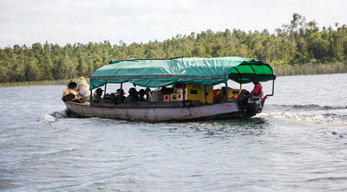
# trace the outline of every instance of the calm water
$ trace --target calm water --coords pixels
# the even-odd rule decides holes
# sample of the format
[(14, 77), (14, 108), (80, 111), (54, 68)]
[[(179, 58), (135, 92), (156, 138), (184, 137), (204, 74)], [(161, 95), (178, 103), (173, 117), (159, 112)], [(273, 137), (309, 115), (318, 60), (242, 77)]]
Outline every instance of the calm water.
[[(211, 122), (177, 123), (166, 123), (152, 124), (96, 118), (79, 119), (65, 117), (65, 106), (60, 99), (64, 86), (41, 86), (0, 88), (2, 95), (0, 114), (0, 190), (9, 191), (223, 191), (347, 191), (347, 74), (331, 75), (279, 77), (275, 84), (275, 96), (268, 99), (263, 113), (249, 120), (242, 120)], [(265, 83), (266, 93), (271, 92), (271, 83)]]

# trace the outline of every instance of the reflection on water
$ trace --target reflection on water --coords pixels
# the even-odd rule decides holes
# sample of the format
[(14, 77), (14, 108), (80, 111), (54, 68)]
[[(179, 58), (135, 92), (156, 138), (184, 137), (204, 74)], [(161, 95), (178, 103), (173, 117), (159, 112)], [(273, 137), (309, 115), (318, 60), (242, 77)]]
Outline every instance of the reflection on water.
[[(226, 121), (152, 123), (132, 122), (98, 118), (71, 118), (67, 116), (65, 107), (60, 98), (64, 86), (44, 86), (1, 88), (4, 98), (11, 98), (19, 102), (0, 101), (0, 131), (0, 190), (9, 191), (347, 191), (346, 183), (347, 151), (347, 110), (345, 85), (335, 85), (335, 89), (339, 89), (342, 93), (330, 98), (324, 96), (332, 93), (330, 89), (322, 89), (321, 98), (315, 95), (313, 100), (309, 89), (293, 99), (288, 99), (288, 92), (293, 93), (302, 86), (301, 82), (305, 81), (312, 86), (314, 81), (320, 82), (320, 86), (327, 86), (321, 80), (325, 78), (335, 82), (346, 77), (342, 75), (316, 76), (279, 77), (276, 83), (277, 88), (274, 97), (269, 98), (262, 113), (251, 119), (232, 120)], [(37, 97), (36, 92), (44, 93)], [(20, 91), (24, 94), (15, 94)]]

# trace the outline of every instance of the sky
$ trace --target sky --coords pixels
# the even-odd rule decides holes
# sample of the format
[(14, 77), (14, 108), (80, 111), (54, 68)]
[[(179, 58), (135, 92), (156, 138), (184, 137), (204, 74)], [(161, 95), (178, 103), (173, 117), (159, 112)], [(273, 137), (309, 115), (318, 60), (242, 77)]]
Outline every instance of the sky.
[(197, 34), (209, 29), (215, 32), (235, 29), (239, 29), (246, 32), (267, 29), (271, 34), (275, 33), (275, 29), (282, 28), (283, 24), (289, 24), (295, 12), (306, 17), (307, 21), (315, 20), (320, 28), (330, 26), (335, 27), (335, 23), (347, 24), (347, 0), (237, 0), (115, 0), (0, 0), (0, 48), (11, 47), (17, 44), (21, 46), (25, 44), (29, 47), (33, 44), (38, 42), (43, 44), (45, 42), (62, 45), (78, 43), (85, 44), (92, 42), (100, 43), (108, 40), (112, 44), (118, 44), (122, 41), (128, 45), (134, 42), (139, 43), (146, 43), (157, 40), (162, 41), (170, 39), (178, 34), (189, 35), (193, 32)]

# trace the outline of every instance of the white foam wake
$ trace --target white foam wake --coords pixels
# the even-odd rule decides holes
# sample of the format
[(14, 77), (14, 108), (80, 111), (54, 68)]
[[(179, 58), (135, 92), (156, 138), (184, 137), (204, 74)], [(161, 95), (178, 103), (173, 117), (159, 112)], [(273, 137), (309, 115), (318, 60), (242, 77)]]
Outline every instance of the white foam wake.
[(47, 123), (56, 121), (56, 118), (50, 115), (44, 115), (40, 116), (37, 120), (40, 122), (42, 122)]

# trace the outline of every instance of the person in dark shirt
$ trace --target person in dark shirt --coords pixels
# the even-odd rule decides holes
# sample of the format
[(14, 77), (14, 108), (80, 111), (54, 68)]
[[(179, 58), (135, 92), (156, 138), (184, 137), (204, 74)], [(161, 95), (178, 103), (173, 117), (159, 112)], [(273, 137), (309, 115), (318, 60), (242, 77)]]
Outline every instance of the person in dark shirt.
[(125, 100), (124, 99), (124, 103), (126, 103), (138, 101), (138, 99), (137, 92), (135, 88), (130, 88), (129, 90), (129, 94)]
[(93, 96), (93, 97), (92, 101), (96, 103), (100, 103), (104, 101), (103, 100), (102, 96), (103, 90), (100, 88), (99, 87), (96, 91), (96, 92)]
[(126, 98), (124, 95), (124, 90), (122, 89), (117, 89), (117, 95), (115, 97), (115, 102), (118, 103), (123, 103)]
[(151, 91), (149, 87), (147, 87), (145, 91), (146, 97), (146, 101), (151, 101)]
[(138, 101), (146, 101), (145, 97), (144, 99), (145, 91), (144, 89), (140, 89), (138, 93), (139, 93), (139, 96)]

